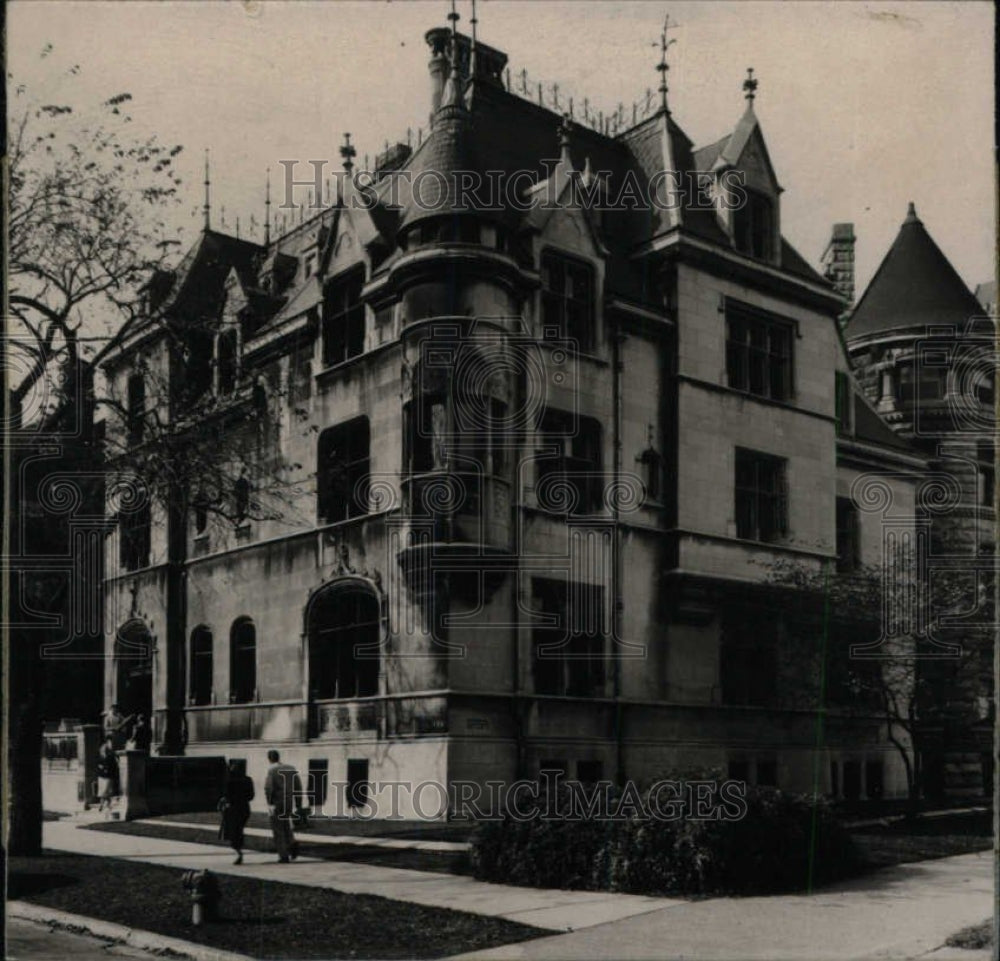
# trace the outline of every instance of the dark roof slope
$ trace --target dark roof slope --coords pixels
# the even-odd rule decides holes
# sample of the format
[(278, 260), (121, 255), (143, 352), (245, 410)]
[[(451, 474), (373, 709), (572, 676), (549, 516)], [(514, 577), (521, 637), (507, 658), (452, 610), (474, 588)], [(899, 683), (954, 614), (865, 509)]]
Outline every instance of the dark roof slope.
[(924, 227), (912, 204), (896, 238), (848, 322), (846, 333), (848, 340), (904, 327), (939, 325), (953, 325), (962, 330), (970, 318), (982, 312), (982, 308)]

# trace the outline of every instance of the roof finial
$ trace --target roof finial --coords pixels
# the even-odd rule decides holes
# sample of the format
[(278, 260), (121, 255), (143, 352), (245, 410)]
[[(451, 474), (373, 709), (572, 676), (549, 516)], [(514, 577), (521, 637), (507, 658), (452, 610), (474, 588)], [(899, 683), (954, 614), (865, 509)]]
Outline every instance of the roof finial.
[(666, 14), (660, 40), (661, 59), (657, 69), (661, 76), (659, 91), (661, 99), (661, 109), (669, 114), (667, 99), (668, 88), (667, 83), (667, 73), (669, 69), (667, 62), (667, 50), (676, 41), (667, 39), (667, 33), (672, 28), (669, 21), (669, 14)]
[(474, 79), (476, 71), (477, 47), (477, 25), (478, 21), (476, 11), (476, 0), (471, 0), (471, 41), (469, 67), (468, 76), (470, 81)]
[(205, 200), (203, 210), (204, 228), (206, 231), (210, 229), (210, 211), (211, 207), (210, 200), (210, 166), (209, 151), (206, 147), (205, 154), (205, 178), (204, 182), (205, 192)]
[(266, 167), (266, 186), (265, 209), (264, 242), (265, 247), (270, 244), (270, 213), (271, 203), (270, 180), (270, 167)]
[(753, 77), (754, 69), (751, 67), (747, 69), (747, 77), (743, 83), (743, 89), (745, 92), (745, 97), (751, 108), (755, 98), (755, 94), (758, 84), (758, 80)]
[(350, 142), (351, 133), (345, 131), (344, 136), (344, 143), (339, 150), (340, 154), (343, 159), (343, 166), (349, 175), (354, 166), (353, 159), (356, 155), (356, 148)]
[(915, 209), (915, 205), (913, 201), (908, 202), (908, 208), (906, 217), (904, 223), (920, 223), (919, 219)]

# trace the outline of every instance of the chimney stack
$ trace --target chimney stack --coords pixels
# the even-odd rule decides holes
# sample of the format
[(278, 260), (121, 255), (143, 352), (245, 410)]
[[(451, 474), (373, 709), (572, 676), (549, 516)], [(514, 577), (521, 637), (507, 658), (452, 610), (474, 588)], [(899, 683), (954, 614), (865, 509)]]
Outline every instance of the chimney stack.
[(846, 299), (848, 311), (854, 306), (855, 288), (854, 254), (855, 236), (852, 223), (837, 223), (833, 225), (831, 238), (821, 259), (825, 277), (831, 282), (838, 293)]

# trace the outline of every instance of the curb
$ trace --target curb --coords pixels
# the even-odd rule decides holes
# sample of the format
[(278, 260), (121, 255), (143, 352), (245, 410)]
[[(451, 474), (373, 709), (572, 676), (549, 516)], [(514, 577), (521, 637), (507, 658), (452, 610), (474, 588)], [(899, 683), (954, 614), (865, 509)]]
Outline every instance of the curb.
[(77, 914), (15, 900), (7, 903), (6, 908), (8, 917), (79, 931), (104, 939), (152, 952), (172, 952), (197, 961), (255, 961), (248, 956), (225, 951), (207, 946)]

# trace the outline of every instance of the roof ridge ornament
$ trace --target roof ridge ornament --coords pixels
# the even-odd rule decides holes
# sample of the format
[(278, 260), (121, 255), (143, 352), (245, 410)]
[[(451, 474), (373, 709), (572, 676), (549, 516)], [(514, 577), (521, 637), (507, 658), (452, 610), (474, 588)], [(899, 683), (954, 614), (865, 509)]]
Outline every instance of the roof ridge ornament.
[(759, 81), (753, 77), (754, 68), (748, 66), (747, 71), (747, 77), (744, 81), (742, 87), (750, 108), (752, 109)]

